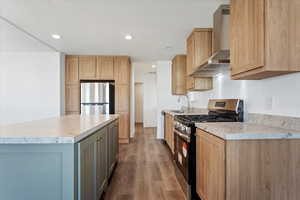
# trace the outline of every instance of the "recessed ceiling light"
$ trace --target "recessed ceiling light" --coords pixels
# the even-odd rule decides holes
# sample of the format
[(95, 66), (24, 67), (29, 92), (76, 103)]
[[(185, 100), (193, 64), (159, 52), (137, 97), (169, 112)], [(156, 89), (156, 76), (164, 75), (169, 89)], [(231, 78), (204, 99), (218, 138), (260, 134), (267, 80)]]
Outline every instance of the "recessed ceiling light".
[(156, 64), (155, 66), (153, 63), (152, 68), (156, 68)]
[(57, 34), (52, 34), (52, 38), (55, 39), (61, 39), (61, 36)]
[(133, 36), (128, 34), (128, 35), (125, 36), (125, 39), (128, 40), (132, 40), (133, 38)]

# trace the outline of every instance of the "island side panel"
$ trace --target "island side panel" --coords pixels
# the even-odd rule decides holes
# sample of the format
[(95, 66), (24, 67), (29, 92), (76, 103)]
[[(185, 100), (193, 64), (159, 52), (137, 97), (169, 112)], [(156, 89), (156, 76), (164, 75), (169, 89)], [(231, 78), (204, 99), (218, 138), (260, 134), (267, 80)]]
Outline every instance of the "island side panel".
[(0, 144), (0, 199), (11, 200), (72, 200), (76, 200), (75, 184), (74, 153), (74, 144)]
[(235, 200), (247, 199), (248, 200), (264, 200), (268, 199), (277, 200), (298, 200), (300, 196), (300, 140), (291, 140), (284, 139), (280, 140), (260, 140), (226, 141), (226, 199)]

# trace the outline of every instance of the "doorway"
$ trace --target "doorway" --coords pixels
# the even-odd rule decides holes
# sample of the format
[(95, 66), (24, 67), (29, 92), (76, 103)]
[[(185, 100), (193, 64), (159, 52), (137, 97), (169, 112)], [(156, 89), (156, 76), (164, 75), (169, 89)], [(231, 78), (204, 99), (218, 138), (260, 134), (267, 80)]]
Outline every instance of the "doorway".
[(143, 127), (143, 83), (139, 82), (136, 82), (135, 85), (135, 122), (136, 126), (141, 127)]

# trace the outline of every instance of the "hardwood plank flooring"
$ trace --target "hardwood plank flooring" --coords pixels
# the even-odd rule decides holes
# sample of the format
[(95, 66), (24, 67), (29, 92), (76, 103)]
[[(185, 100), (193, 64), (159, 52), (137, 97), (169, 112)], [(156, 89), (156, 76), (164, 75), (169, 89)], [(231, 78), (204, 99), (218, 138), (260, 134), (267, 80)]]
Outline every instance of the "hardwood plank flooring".
[(156, 139), (156, 128), (143, 128), (140, 123), (136, 127), (136, 135), (130, 144), (125, 144), (120, 146), (120, 152), (119, 163), (109, 185), (106, 193), (103, 198), (105, 200), (185, 200), (184, 194), (175, 176), (175, 171), (171, 156), (166, 146), (160, 141)]

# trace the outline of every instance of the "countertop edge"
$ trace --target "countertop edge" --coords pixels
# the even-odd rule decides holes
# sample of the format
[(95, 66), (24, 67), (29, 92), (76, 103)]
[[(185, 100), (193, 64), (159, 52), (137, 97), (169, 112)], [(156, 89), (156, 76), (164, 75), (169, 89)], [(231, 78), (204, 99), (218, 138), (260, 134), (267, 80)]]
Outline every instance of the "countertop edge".
[[(289, 132), (287, 129), (287, 133), (276, 132), (270, 133), (258, 133), (260, 132), (254, 133), (250, 133), (252, 132), (246, 133), (232, 133), (228, 132), (224, 133), (220, 133), (212, 128), (211, 129), (207, 127), (208, 125), (202, 126), (198, 124), (199, 125), (196, 125), (197, 128), (202, 130), (208, 133), (224, 140), (268, 140), (275, 139), (273, 140), (284, 139), (300, 139), (300, 130), (299, 133), (295, 133)], [(260, 124), (250, 124), (254, 126), (256, 126), (254, 125), (260, 126)], [(277, 127), (273, 127), (271, 128), (275, 128)]]
[(112, 119), (106, 121), (94, 127), (93, 128), (86, 131), (80, 134), (79, 136), (75, 137), (74, 142), (75, 143), (79, 142), (79, 141), (83, 140), (92, 134), (96, 131), (104, 127), (114, 121), (120, 118), (119, 117), (118, 115), (117, 117), (115, 117)]
[(9, 138), (11, 137), (0, 138), (0, 145), (17, 144), (73, 144), (77, 143), (82, 140), (83, 140), (98, 130), (104, 127), (114, 121), (119, 119), (119, 115), (116, 115), (106, 121), (101, 123), (90, 129), (84, 131), (80, 133), (80, 135), (74, 137), (74, 136), (51, 137), (38, 137), (40, 138), (33, 137), (29, 137)]

